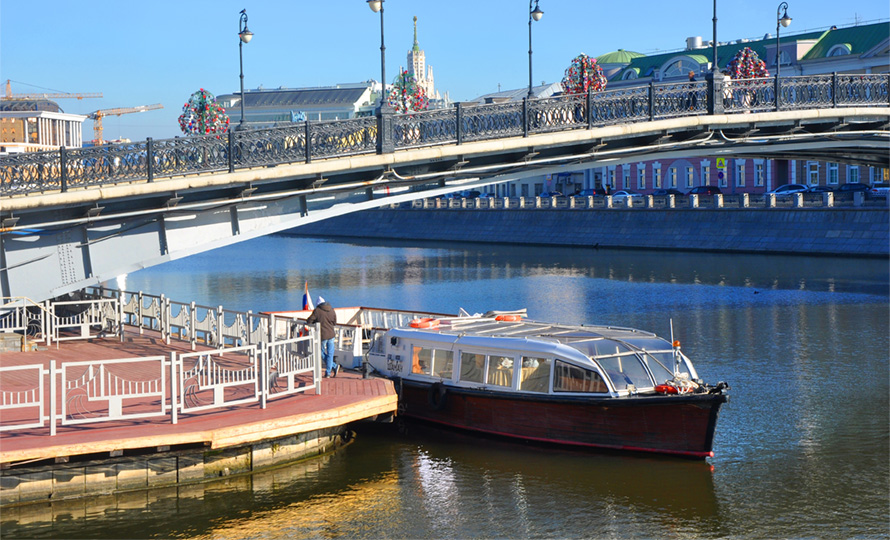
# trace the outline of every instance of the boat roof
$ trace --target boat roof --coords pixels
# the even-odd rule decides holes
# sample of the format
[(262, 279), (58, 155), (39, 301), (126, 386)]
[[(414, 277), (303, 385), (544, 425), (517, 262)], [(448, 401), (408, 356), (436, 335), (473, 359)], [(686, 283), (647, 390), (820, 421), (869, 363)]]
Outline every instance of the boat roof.
[(578, 358), (573, 350), (582, 353), (585, 359), (631, 353), (642, 350), (650, 352), (671, 350), (671, 343), (650, 332), (631, 328), (611, 326), (578, 326), (549, 323), (531, 320), (507, 321), (484, 317), (456, 317), (439, 320), (438, 326), (431, 328), (414, 328), (410, 326), (402, 326), (396, 329), (398, 334), (421, 333), (418, 337), (435, 341), (454, 343), (458, 341), (466, 345), (483, 346), (543, 353), (558, 351), (567, 356)]

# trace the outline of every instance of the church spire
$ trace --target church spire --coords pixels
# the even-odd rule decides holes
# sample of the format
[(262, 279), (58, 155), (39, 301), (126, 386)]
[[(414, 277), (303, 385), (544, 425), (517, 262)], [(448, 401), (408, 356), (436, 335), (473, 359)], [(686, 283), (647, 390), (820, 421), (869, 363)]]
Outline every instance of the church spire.
[(417, 38), (417, 16), (413, 16), (414, 26), (414, 36), (413, 51), (417, 52), (420, 50)]

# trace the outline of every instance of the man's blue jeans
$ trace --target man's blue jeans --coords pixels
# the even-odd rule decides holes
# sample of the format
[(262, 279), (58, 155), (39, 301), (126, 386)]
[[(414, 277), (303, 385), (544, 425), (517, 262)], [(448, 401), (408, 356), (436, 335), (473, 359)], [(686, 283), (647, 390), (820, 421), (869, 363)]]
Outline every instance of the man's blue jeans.
[(321, 347), (322, 357), (325, 368), (325, 376), (328, 376), (332, 373), (334, 365), (334, 353), (335, 349), (334, 342), (334, 338), (321, 341)]

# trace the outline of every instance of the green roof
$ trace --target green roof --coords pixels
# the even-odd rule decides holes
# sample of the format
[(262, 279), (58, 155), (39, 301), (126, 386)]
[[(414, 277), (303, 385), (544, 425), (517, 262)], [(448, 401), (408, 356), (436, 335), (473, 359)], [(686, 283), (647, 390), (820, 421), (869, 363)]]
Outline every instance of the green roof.
[(644, 54), (632, 51), (626, 51), (623, 49), (618, 49), (617, 51), (606, 53), (596, 58), (597, 63), (602, 64), (629, 64), (633, 59), (646, 56)]
[(849, 46), (850, 53), (854, 55), (861, 55), (876, 46), (890, 35), (890, 23), (884, 22), (872, 24), (835, 29), (826, 31), (821, 35), (818, 41), (804, 56), (802, 60), (825, 58), (830, 50), (837, 45), (845, 44)]

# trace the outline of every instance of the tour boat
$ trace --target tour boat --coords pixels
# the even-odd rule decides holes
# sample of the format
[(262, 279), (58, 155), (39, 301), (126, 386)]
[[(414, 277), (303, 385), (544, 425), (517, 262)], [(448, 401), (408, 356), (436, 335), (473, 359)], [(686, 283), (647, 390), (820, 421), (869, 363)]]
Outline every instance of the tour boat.
[(337, 361), (349, 368), (365, 362), (378, 373), (397, 382), (400, 415), (460, 429), (530, 441), (602, 449), (667, 454), (699, 459), (710, 458), (719, 409), (727, 400), (727, 383), (707, 384), (701, 381), (690, 359), (681, 352), (679, 342), (671, 342), (649, 332), (624, 327), (551, 324), (529, 320), (520, 312), (492, 312), (482, 315), (451, 316), (360, 308), (338, 310), (338, 322), (354, 327), (356, 353), (347, 360), (340, 352)]

